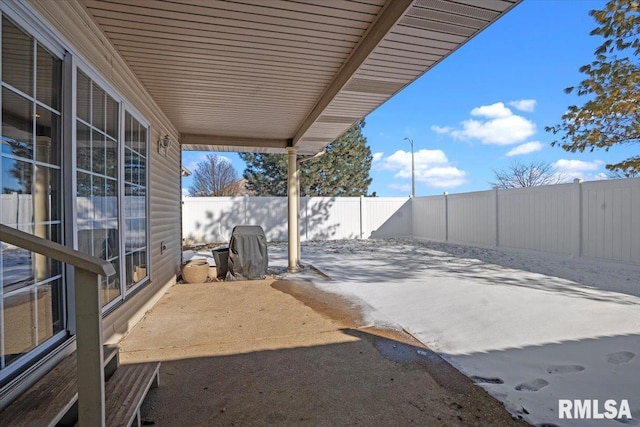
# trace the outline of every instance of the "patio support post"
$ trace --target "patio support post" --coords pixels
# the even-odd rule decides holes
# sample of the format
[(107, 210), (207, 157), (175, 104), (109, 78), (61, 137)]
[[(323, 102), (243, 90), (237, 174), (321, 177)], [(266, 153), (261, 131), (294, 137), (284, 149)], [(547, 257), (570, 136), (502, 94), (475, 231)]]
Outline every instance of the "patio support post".
[(297, 272), (300, 270), (299, 265), (299, 210), (298, 187), (297, 147), (287, 147), (288, 159), (288, 272)]

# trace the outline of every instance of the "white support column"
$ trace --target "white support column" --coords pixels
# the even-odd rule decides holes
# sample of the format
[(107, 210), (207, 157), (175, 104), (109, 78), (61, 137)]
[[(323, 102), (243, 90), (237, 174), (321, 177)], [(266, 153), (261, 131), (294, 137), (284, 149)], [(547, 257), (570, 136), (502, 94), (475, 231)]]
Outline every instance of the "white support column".
[(297, 222), (296, 220), (297, 225), (296, 229), (297, 239), (298, 244), (297, 245), (297, 257), (298, 265), (300, 268), (301, 254), (301, 243), (300, 224), (300, 209), (301, 205), (300, 190), (300, 176), (299, 163), (296, 156), (296, 170), (295, 175), (296, 187), (297, 207), (296, 211), (297, 215)]
[(83, 269), (75, 268), (75, 300), (76, 322), (78, 392), (78, 419), (80, 427), (100, 427), (105, 425), (105, 384), (103, 370), (104, 361), (102, 341), (102, 318), (100, 296), (100, 281), (98, 275)]
[(299, 265), (299, 213), (298, 185), (297, 152), (297, 147), (287, 147), (288, 157), (288, 272), (297, 272), (300, 270)]

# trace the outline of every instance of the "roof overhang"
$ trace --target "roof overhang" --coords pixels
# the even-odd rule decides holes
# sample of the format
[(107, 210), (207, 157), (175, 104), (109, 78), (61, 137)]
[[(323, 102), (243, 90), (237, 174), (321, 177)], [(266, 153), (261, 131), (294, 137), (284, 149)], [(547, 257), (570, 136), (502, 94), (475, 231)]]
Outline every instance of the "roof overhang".
[(131, 3), (126, 0), (81, 0), (91, 16), (181, 134), (181, 143), (184, 150), (284, 152), (288, 145), (295, 145), (303, 155), (319, 152), (347, 129), (438, 63), (515, 6), (521, 0), (325, 0), (321, 1), (249, 0), (230, 1), (214, 0), (141, 0)]

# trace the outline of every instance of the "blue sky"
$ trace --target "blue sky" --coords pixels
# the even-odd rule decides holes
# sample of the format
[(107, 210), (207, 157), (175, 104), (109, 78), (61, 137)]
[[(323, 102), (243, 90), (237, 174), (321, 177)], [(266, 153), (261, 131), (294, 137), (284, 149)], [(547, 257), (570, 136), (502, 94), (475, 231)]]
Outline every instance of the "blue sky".
[[(367, 116), (364, 134), (375, 157), (371, 172), (373, 181), (368, 191), (381, 196), (408, 196), (411, 191), (411, 146), (404, 138), (414, 139), (417, 196), (487, 190), (496, 170), (503, 169), (515, 160), (526, 163), (537, 161), (548, 163), (568, 181), (578, 177), (585, 180), (603, 179), (606, 173), (604, 165), (633, 155), (630, 147), (613, 148), (609, 152), (599, 151), (573, 154), (549, 145), (554, 136), (544, 131), (544, 126), (557, 124), (569, 105), (583, 103), (582, 99), (564, 93), (564, 88), (578, 84), (584, 78), (577, 69), (592, 60), (594, 51), (602, 39), (588, 34), (596, 25), (587, 11), (604, 7), (605, 0), (525, 0), (517, 7), (391, 99)], [(197, 152), (183, 152), (183, 164), (192, 171), (207, 153)], [(231, 161), (240, 177), (246, 165), (236, 153), (218, 153)], [(190, 187), (190, 178), (183, 178), (183, 189)]]

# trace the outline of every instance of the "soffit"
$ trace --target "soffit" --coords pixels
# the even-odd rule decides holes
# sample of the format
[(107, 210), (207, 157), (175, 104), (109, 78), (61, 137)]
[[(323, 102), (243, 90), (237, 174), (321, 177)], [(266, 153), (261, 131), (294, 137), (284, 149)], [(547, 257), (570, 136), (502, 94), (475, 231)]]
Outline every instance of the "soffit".
[(244, 0), (232, 1), (210, 0), (138, 0), (132, 3), (127, 0), (82, 0), (89, 13), (181, 134), (182, 149), (209, 149), (219, 151), (283, 152), (289, 140), (303, 153), (315, 153), (335, 139), (353, 123), (366, 115), (451, 53), (515, 5), (519, 0), (387, 0), (322, 0)]

